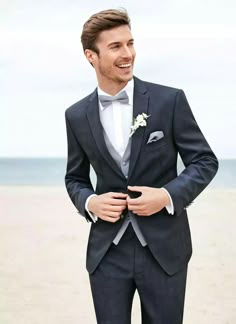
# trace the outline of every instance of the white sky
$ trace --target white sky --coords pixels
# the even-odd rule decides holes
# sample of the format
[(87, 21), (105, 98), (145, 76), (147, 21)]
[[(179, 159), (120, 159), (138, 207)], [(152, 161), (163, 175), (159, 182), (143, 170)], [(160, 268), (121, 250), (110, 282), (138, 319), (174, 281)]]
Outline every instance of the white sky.
[(0, 0), (0, 157), (31, 156), (49, 157), (66, 156), (67, 149), (64, 119), (64, 112), (66, 108), (92, 91), (97, 84), (93, 69), (84, 58), (80, 41), (80, 36), (83, 23), (94, 13), (103, 9), (125, 7), (130, 14), (137, 55), (135, 69), (135, 75), (142, 79), (179, 88), (184, 90), (197, 120), (208, 141), (219, 158), (236, 158), (235, 130), (236, 122), (236, 0), (201, 0), (197, 1), (175, 0), (118, 1), (30, 0)]

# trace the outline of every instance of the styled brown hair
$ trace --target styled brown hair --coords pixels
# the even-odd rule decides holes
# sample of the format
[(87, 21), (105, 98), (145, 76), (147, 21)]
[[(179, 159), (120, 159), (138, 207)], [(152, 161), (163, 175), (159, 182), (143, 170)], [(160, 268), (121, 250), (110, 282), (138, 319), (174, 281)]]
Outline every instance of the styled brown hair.
[(99, 36), (100, 32), (124, 25), (128, 25), (131, 29), (130, 23), (130, 19), (126, 10), (124, 9), (109, 9), (97, 13), (91, 16), (84, 24), (81, 36), (81, 40), (84, 52), (87, 48), (88, 49), (92, 50), (98, 54), (99, 54), (99, 50), (96, 46), (96, 42)]

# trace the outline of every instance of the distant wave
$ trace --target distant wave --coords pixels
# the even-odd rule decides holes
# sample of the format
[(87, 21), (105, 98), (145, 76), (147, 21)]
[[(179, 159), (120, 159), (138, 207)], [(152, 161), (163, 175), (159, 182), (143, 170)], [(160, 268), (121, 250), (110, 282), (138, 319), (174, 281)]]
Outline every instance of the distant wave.
[[(64, 178), (66, 170), (66, 158), (0, 158), (0, 185), (58, 185), (64, 186)], [(232, 159), (230, 160), (220, 160), (218, 173), (211, 183), (210, 188), (236, 188), (236, 159)], [(96, 182), (96, 177), (93, 171), (91, 171), (91, 178), (94, 186)], [(179, 173), (183, 168), (182, 163), (179, 163), (178, 167)]]

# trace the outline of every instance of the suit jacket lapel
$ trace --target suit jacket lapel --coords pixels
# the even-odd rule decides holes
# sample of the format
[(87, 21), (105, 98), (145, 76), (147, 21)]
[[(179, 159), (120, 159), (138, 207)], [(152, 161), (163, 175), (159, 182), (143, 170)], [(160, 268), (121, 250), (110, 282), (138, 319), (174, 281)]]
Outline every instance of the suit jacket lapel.
[(97, 90), (95, 90), (91, 95), (89, 99), (89, 104), (87, 108), (87, 116), (89, 123), (91, 131), (95, 140), (97, 146), (102, 156), (107, 162), (114, 170), (118, 174), (123, 178), (124, 178), (124, 176), (121, 170), (116, 163), (110, 154), (107, 148), (104, 138), (103, 132), (103, 128), (100, 120), (99, 111), (99, 106), (98, 101)]
[[(148, 103), (149, 99), (144, 83), (140, 80), (135, 77), (134, 80), (134, 91), (133, 112), (133, 119), (134, 119), (140, 114), (144, 113), (148, 114)], [(133, 135), (132, 134), (131, 141), (132, 141), (131, 148), (130, 162), (129, 169), (129, 173), (128, 177), (129, 179), (135, 167), (135, 165), (139, 155), (143, 139), (145, 128), (146, 127), (139, 127)]]

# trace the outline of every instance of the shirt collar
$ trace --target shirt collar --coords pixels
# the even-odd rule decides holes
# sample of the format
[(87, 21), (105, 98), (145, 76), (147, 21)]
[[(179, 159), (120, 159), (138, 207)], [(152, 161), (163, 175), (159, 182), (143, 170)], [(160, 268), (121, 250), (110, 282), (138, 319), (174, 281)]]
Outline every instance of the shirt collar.
[[(134, 84), (134, 79), (132, 78), (123, 89), (119, 90), (121, 91), (116, 94), (116, 95), (123, 91), (127, 91), (126, 92), (129, 98), (129, 105), (133, 106), (133, 100)], [(97, 88), (98, 95), (104, 95), (111, 96), (105, 92), (100, 88), (99, 87), (98, 85)], [(99, 105), (102, 111), (104, 108), (100, 103), (100, 101), (99, 100)]]

